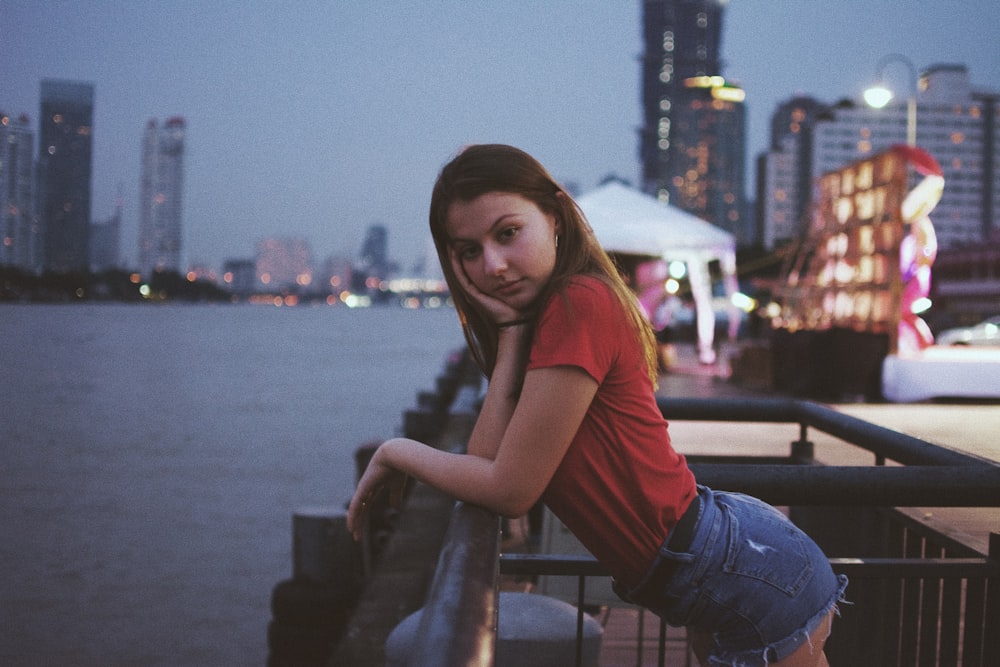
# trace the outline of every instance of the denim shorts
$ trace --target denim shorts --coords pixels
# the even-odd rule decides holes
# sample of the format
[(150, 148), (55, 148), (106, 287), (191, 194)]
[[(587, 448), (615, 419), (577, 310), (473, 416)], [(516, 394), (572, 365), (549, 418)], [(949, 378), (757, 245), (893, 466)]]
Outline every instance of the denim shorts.
[[(683, 626), (709, 633), (713, 638), (710, 661), (712, 665), (762, 666), (786, 658), (804, 644), (843, 597), (848, 578), (834, 574), (825, 555), (814, 542), (774, 507), (744, 494), (714, 491), (699, 485), (700, 507), (688, 548), (675, 552), (664, 546), (646, 577), (631, 591), (616, 590), (624, 600), (645, 606), (673, 626)], [(649, 582), (664, 579), (656, 574), (662, 567), (673, 571), (664, 583), (650, 586)]]

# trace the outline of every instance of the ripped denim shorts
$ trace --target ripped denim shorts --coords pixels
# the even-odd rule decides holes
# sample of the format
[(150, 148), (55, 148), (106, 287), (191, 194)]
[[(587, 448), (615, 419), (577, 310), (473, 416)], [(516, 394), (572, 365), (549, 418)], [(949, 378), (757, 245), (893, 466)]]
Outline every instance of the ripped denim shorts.
[(644, 580), (632, 590), (614, 589), (624, 599), (650, 609), (670, 624), (707, 632), (713, 636), (710, 660), (712, 665), (764, 666), (787, 657), (804, 644), (843, 597), (848, 578), (834, 574), (825, 555), (814, 542), (774, 507), (744, 494), (714, 491), (699, 485), (698, 516), (690, 536), (690, 544), (676, 551), (670, 549), (671, 535)]

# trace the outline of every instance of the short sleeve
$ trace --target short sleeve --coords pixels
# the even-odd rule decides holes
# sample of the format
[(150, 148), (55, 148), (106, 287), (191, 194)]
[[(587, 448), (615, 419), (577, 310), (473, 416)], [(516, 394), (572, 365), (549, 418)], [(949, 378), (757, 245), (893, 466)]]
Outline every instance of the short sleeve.
[(621, 337), (622, 309), (611, 289), (597, 278), (579, 277), (570, 281), (565, 289), (555, 295), (544, 310), (537, 326), (529, 358), (527, 369), (561, 366), (575, 366), (583, 369), (598, 382), (603, 382), (618, 355)]

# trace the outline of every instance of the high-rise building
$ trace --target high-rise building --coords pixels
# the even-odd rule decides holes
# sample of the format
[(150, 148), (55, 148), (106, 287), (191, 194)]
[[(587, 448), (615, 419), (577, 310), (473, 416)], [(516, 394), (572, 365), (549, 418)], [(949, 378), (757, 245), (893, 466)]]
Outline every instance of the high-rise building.
[(359, 255), (360, 265), (364, 268), (370, 268), (383, 269), (388, 263), (388, 229), (383, 225), (376, 224), (370, 226), (367, 231)]
[(29, 118), (25, 114), (15, 119), (0, 111), (0, 265), (13, 266), (29, 271), (37, 271), (40, 267), (38, 259), (38, 230), (34, 218), (34, 208), (32, 204), (33, 189), (32, 185), (34, 134), (31, 130)]
[(809, 169), (812, 157), (812, 128), (819, 114), (826, 110), (826, 106), (811, 97), (796, 96), (778, 106), (772, 116), (770, 148), (758, 161), (757, 202), (757, 225), (756, 240), (764, 248), (769, 250), (798, 238), (807, 228), (812, 175)]
[(385, 225), (373, 224), (368, 227), (359, 254), (359, 259), (352, 274), (352, 289), (356, 292), (374, 292), (379, 289), (382, 282), (390, 278), (397, 268), (395, 264), (389, 259), (388, 246), (388, 230)]
[(724, 0), (643, 0), (644, 53), (642, 63), (642, 92), (643, 126), (640, 132), (640, 151), (643, 189), (659, 199), (696, 215), (734, 234), (739, 242), (748, 242), (754, 233), (746, 217), (744, 183), (745, 112), (743, 91), (722, 78), (720, 54)]
[(178, 117), (169, 118), (161, 128), (155, 119), (149, 121), (144, 135), (140, 195), (139, 248), (139, 269), (143, 276), (149, 277), (155, 272), (162, 271), (181, 272), (183, 180), (183, 164), (185, 129), (185, 119)]
[(89, 248), (94, 88), (92, 84), (65, 80), (43, 80), (41, 84), (38, 170), (37, 175), (37, 200), (43, 238), (42, 264), (45, 269), (57, 272), (86, 271), (89, 267)]
[[(916, 144), (934, 157), (943, 169), (945, 184), (944, 193), (932, 216), (939, 246), (946, 248), (985, 242), (1000, 223), (1000, 171), (996, 162), (1000, 94), (975, 91), (970, 84), (967, 69), (961, 65), (936, 65), (921, 73), (916, 100)], [(907, 105), (905, 101), (880, 109), (872, 109), (863, 104), (839, 106), (814, 126), (812, 173), (817, 176), (882, 150), (893, 144), (905, 143), (907, 134)]]
[[(964, 65), (935, 65), (920, 74), (916, 99), (916, 144), (941, 164), (945, 179), (944, 194), (931, 215), (939, 248), (944, 250), (991, 242), (1000, 229), (1000, 165), (996, 162), (1000, 135), (1000, 94), (974, 89)], [(907, 141), (908, 122), (907, 99), (881, 109), (872, 109), (860, 101), (846, 100), (820, 107), (814, 100), (793, 99), (777, 108), (772, 124), (772, 146), (764, 160), (767, 165), (758, 189), (763, 199), (765, 239), (792, 240), (802, 233), (809, 215), (801, 203), (811, 199), (813, 183), (824, 174)], [(781, 215), (782, 199), (801, 202), (788, 214), (797, 216), (794, 230)], [(796, 164), (794, 173), (778, 167), (794, 159)], [(796, 133), (784, 131), (794, 125)]]
[(120, 195), (116, 201), (114, 213), (108, 219), (96, 221), (91, 226), (91, 252), (90, 263), (92, 271), (99, 272), (119, 268), (120, 264), (120, 242), (122, 211), (122, 201)]

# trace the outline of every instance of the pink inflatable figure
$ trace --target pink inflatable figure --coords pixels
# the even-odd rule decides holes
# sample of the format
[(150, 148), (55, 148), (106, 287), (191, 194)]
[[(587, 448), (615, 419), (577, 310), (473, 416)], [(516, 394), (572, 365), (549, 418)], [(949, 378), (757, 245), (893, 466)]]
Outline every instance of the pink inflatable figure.
[(914, 310), (915, 304), (919, 313), (924, 309), (919, 307), (929, 296), (931, 284), (931, 268), (937, 253), (936, 235), (929, 214), (941, 199), (944, 183), (943, 173), (940, 166), (932, 156), (919, 148), (897, 145), (892, 149), (902, 156), (923, 178), (906, 196), (901, 206), (902, 223), (909, 225), (909, 231), (902, 241), (900, 248), (900, 268), (903, 287), (900, 304), (901, 311), (898, 332), (897, 352), (901, 355), (914, 354), (933, 344), (933, 335), (926, 323)]

